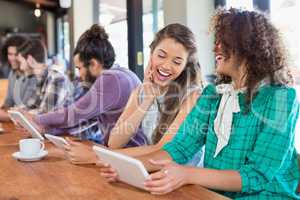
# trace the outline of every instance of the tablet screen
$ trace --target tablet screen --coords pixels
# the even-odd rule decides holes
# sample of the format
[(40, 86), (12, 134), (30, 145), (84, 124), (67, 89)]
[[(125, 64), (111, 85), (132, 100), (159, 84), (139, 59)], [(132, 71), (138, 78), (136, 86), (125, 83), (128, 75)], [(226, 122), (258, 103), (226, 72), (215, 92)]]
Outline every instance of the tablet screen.
[(17, 111), (13, 111), (9, 110), (8, 112), (10, 117), (11, 117), (13, 121), (17, 122), (22, 125), (25, 129), (30, 132), (33, 138), (38, 138), (42, 140), (44, 140), (43, 136), (37, 130), (26, 118), (21, 112)]
[(69, 144), (65, 139), (61, 137), (55, 136), (49, 134), (45, 134), (45, 137), (48, 139), (55, 145), (59, 148), (64, 149), (64, 145), (68, 145)]

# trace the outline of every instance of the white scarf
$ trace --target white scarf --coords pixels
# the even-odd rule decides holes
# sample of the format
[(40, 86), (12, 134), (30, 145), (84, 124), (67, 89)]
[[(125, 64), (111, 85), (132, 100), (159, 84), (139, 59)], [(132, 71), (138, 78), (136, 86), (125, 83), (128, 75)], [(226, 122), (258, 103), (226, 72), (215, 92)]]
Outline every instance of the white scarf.
[(217, 146), (215, 151), (214, 158), (215, 158), (228, 143), (230, 137), (232, 125), (233, 115), (233, 113), (237, 113), (240, 112), (240, 108), (239, 104), (238, 93), (243, 91), (246, 89), (245, 88), (237, 90), (234, 90), (234, 88), (232, 84), (221, 84), (217, 86), (216, 85), (216, 89), (217, 93), (222, 94), (222, 96), (217, 115), (214, 121), (214, 130), (216, 134), (218, 140), (217, 142)]

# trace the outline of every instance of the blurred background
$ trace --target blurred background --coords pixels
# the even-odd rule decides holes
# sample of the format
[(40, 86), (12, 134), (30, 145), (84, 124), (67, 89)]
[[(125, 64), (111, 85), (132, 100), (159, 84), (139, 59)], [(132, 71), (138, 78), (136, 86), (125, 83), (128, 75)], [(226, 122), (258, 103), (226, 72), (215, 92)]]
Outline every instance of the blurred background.
[[(144, 66), (146, 66), (149, 56), (149, 46), (155, 33), (165, 25), (176, 22), (187, 25), (195, 33), (198, 44), (199, 52), (199, 59), (202, 67), (203, 77), (209, 82), (213, 79), (215, 60), (212, 50), (214, 41), (213, 35), (209, 31), (209, 22), (216, 8), (220, 6), (229, 8), (232, 7), (248, 9), (250, 10), (257, 9), (267, 13), (275, 24), (280, 30), (284, 39), (290, 54), (290, 64), (296, 77), (297, 84), (300, 84), (300, 25), (298, 21), (300, 17), (300, 2), (296, 0), (0, 0), (0, 47), (7, 37), (14, 34), (23, 34), (32, 37), (40, 38), (46, 44), (48, 52), (48, 64), (57, 63), (67, 74), (73, 71), (71, 56), (76, 42), (81, 34), (94, 23), (98, 23), (104, 26), (116, 51), (117, 58), (116, 62), (124, 67), (128, 67), (143, 79)], [(298, 132), (296, 138), (298, 151), (300, 151), (300, 137)], [(1, 82), (1, 94), (2, 94), (5, 82)], [(296, 86), (299, 92), (299, 86)]]
[[(212, 52), (213, 39), (212, 34), (209, 34), (209, 21), (216, 7), (221, 6), (229, 8), (232, 7), (240, 7), (251, 10), (258, 9), (268, 13), (273, 21), (281, 31), (288, 45), (292, 58), (291, 66), (298, 68), (300, 60), (299, 54), (300, 50), (299, 45), (300, 26), (297, 20), (300, 16), (298, 11), (300, 6), (298, 0), (0, 0), (0, 45), (9, 35), (16, 34), (22, 34), (42, 39), (47, 46), (49, 62), (57, 62), (66, 68), (71, 67), (70, 55), (81, 33), (94, 23), (99, 23), (105, 27), (115, 48), (117, 56), (117, 61), (121, 66), (130, 68), (137, 73), (142, 73), (143, 65), (146, 65), (149, 55), (149, 45), (152, 40), (155, 33), (166, 24), (177, 22), (182, 23), (190, 27), (196, 35), (198, 43), (200, 61), (204, 75), (209, 75), (213, 74), (214, 68), (214, 56)], [(142, 74), (138, 75), (142, 78)]]

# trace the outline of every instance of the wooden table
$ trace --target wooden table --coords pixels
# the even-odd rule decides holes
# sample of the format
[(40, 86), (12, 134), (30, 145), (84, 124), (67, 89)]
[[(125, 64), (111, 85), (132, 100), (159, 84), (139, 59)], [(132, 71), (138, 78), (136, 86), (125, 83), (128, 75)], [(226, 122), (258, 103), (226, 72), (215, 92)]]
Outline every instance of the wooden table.
[(40, 161), (36, 162), (20, 162), (12, 158), (11, 154), (18, 151), (18, 141), (22, 138), (22, 134), (18, 133), (11, 123), (3, 125), (5, 132), (0, 135), (0, 200), (62, 200), (66, 199), (75, 200), (92, 200), (96, 199), (111, 200), (121, 200), (126, 199), (141, 200), (165, 200), (182, 199), (197, 200), (201, 199), (206, 200), (210, 200), (214, 199), (219, 200), (227, 199), (227, 198), (199, 186), (186, 186), (167, 195), (161, 196), (155, 196), (143, 191), (122, 183), (111, 184), (107, 183), (100, 175), (97, 167), (90, 165), (73, 165), (64, 159), (64, 153), (60, 150), (56, 148), (50, 143), (46, 141), (46, 148), (49, 153), (47, 157)]
[(8, 80), (6, 79), (0, 79), (0, 106), (2, 105), (6, 96), (8, 84)]

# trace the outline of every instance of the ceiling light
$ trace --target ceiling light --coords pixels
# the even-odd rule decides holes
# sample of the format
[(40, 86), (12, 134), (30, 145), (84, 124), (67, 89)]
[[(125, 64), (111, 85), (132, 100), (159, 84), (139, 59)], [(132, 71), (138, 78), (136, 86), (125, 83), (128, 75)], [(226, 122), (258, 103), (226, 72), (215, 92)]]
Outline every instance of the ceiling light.
[(41, 15), (41, 13), (40, 4), (36, 4), (36, 9), (34, 10), (34, 14), (38, 19)]

